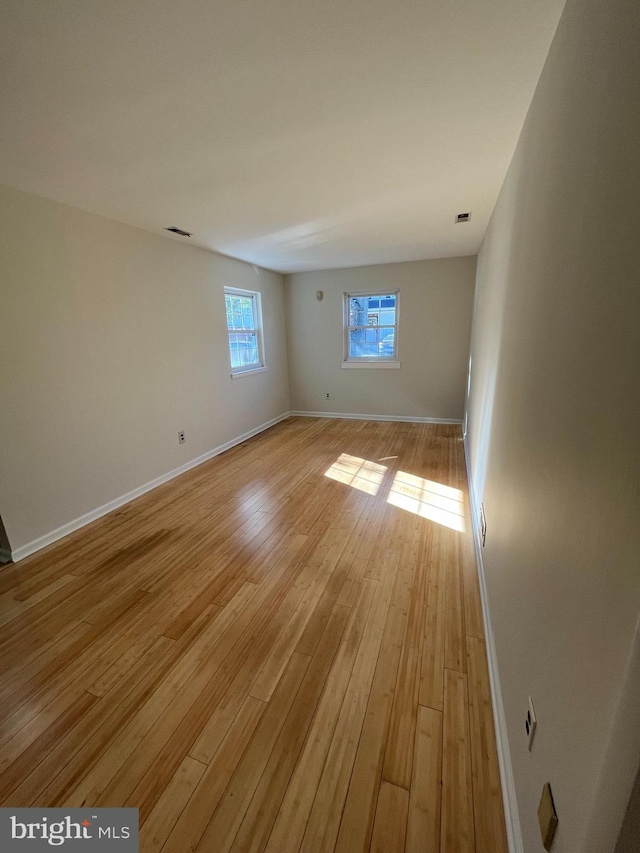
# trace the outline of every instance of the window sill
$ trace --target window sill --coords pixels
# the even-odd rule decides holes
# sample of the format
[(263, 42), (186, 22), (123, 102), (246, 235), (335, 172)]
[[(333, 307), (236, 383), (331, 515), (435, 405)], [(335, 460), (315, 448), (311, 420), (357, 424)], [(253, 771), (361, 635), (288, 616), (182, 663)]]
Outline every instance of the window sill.
[(401, 368), (401, 362), (396, 360), (390, 361), (385, 361), (382, 360), (378, 361), (344, 361), (341, 363), (341, 367), (347, 369), (360, 369), (364, 368), (369, 369), (397, 369)]
[(247, 370), (232, 372), (231, 377), (232, 379), (236, 379), (247, 376), (252, 375), (266, 371), (269, 368), (266, 366), (260, 366), (262, 367), (252, 368)]

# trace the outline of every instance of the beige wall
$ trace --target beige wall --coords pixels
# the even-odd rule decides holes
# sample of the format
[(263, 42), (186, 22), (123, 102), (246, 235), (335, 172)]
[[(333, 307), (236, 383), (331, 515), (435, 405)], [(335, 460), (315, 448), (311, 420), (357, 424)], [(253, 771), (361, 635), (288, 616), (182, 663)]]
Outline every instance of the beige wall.
[[(452, 419), (462, 419), (468, 357), (476, 257), (455, 258), (293, 274), (285, 278), (291, 397), (291, 410)], [(400, 369), (342, 369), (343, 347), (342, 317), (344, 292), (368, 290), (379, 291), (400, 289), (399, 340)], [(315, 299), (318, 289), (325, 293), (322, 302)]]
[[(0, 188), (0, 389), (0, 510), (13, 550), (284, 413), (289, 410), (282, 276), (218, 255), (7, 188)], [(246, 287), (263, 293), (267, 372), (231, 380), (223, 296), (224, 285)], [(178, 445), (177, 431), (186, 430), (186, 444)]]
[[(526, 853), (541, 850), (536, 811), (543, 783), (551, 782), (560, 819), (554, 853), (612, 852), (638, 763), (638, 727), (615, 731), (630, 683), (624, 679), (640, 605), (640, 331), (640, 160), (637, 153), (640, 136), (640, 8), (635, 0), (568, 0), (478, 261), (468, 436), (475, 487), (486, 508), (487, 534), (484, 561), (521, 823)], [(534, 699), (539, 724), (531, 754), (527, 750), (524, 723), (528, 694)]]

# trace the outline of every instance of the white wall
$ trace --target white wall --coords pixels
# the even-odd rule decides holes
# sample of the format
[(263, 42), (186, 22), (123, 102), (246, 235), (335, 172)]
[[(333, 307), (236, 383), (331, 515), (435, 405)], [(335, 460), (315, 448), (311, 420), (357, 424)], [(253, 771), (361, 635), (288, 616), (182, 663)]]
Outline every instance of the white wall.
[[(560, 820), (553, 853), (612, 852), (638, 764), (638, 725), (623, 731), (624, 691), (635, 689), (625, 677), (640, 605), (640, 237), (640, 157), (640, 7), (636, 0), (568, 0), (478, 260), (468, 437), (475, 488), (486, 509), (487, 533), (484, 561), (525, 851), (541, 851), (536, 812), (543, 783), (551, 783)], [(523, 720), (531, 693), (539, 720), (532, 753), (528, 753)]]
[[(289, 410), (282, 276), (246, 264), (5, 187), (0, 187), (0, 436), (0, 512), (14, 550)], [(228, 354), (223, 289), (228, 284), (262, 292), (267, 372), (231, 380)], [(177, 431), (186, 430), (186, 444), (178, 445)]]
[[(291, 410), (452, 419), (462, 419), (473, 301), (475, 257), (455, 258), (293, 274), (285, 278), (291, 397)], [(399, 342), (400, 369), (342, 369), (343, 349), (343, 293), (367, 290), (400, 289)], [(325, 293), (322, 302), (315, 299), (318, 289)]]

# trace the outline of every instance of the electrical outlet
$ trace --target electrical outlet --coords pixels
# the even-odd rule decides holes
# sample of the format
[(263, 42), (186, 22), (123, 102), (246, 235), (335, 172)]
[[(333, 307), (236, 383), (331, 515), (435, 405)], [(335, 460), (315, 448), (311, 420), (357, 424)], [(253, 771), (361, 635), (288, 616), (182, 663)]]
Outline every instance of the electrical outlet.
[(485, 512), (484, 508), (484, 504), (481, 505), (480, 517), (481, 539), (483, 548), (485, 546), (486, 534), (486, 528), (487, 530)]
[(537, 723), (534, 707), (530, 696), (528, 699), (528, 708), (525, 723), (525, 729), (528, 739), (528, 750), (531, 751), (532, 745)]
[(179, 444), (184, 444), (186, 440), (185, 437), (185, 433), (184, 431), (180, 431), (179, 430), (178, 435)]
[(330, 399), (330, 393), (328, 392), (326, 392), (326, 399)]

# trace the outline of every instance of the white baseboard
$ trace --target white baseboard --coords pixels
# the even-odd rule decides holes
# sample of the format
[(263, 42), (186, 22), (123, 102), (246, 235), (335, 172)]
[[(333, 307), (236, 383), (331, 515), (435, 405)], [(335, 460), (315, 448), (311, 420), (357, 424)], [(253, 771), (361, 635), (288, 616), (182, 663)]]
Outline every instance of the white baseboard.
[(2, 564), (10, 562), (12, 558), (10, 551), (6, 549), (0, 548), (0, 564)]
[(281, 415), (236, 438), (231, 440), (129, 492), (30, 542), (23, 546), (11, 551), (10, 558), (16, 563), (47, 546), (163, 484), (273, 426), (290, 416), (290, 412), (286, 412)]
[(418, 417), (381, 415), (371, 414), (344, 413), (303, 411), (291, 411), (289, 415), (294, 416), (320, 418), (349, 419), (379, 421), (419, 423), (452, 424), (463, 424), (461, 419)]
[(464, 444), (473, 534), (486, 638), (486, 644), (497, 746), (497, 750), (502, 789), (507, 838), (510, 853), (524, 853), (524, 849), (520, 825), (505, 717), (504, 706), (501, 692), (494, 636), (492, 628), (483, 562), (480, 527), (480, 508), (476, 496), (469, 463), (468, 445), (465, 437)]

